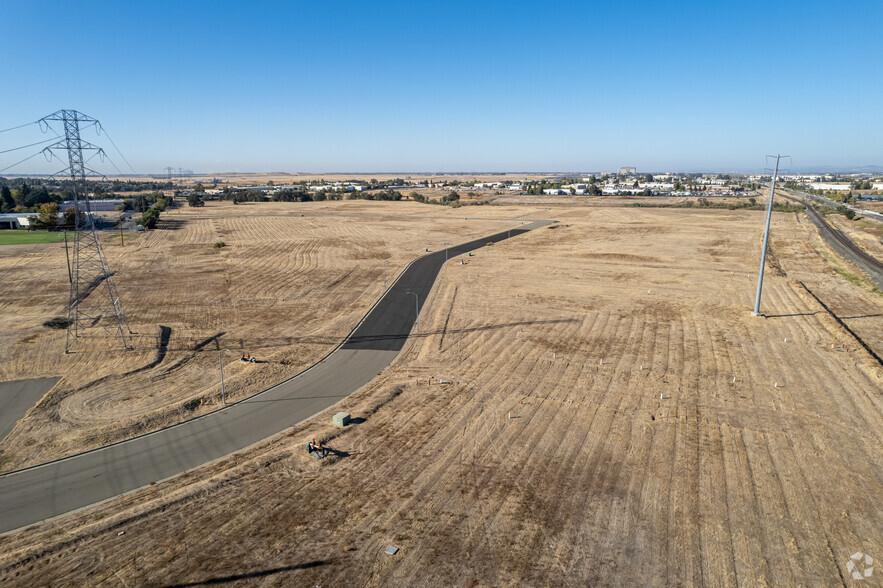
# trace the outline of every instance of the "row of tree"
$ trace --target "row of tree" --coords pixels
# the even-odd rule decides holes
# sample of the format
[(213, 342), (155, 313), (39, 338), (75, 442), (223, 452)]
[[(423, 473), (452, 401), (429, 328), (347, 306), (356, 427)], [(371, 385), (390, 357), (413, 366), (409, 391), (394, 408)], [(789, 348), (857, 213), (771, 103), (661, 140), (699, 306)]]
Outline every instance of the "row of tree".
[[(28, 183), (22, 183), (14, 187), (4, 183), (0, 188), (0, 212), (4, 213), (15, 212), (35, 212), (38, 206), (52, 202), (59, 204), (68, 198), (66, 193), (52, 193), (44, 186), (31, 187)], [(73, 199), (73, 192), (70, 192), (70, 199)]]
[[(37, 208), (36, 215), (29, 217), (32, 226), (39, 229), (54, 230), (59, 229), (74, 230), (76, 223), (76, 214), (73, 207), (69, 207), (64, 210), (63, 214), (59, 217), (60, 208), (58, 203), (54, 202), (41, 204)], [(81, 210), (80, 217), (81, 223), (85, 215)]]
[(456, 191), (452, 190), (440, 199), (428, 199), (416, 192), (411, 192), (408, 196), (413, 200), (422, 203), (431, 204), (459, 206), (460, 196)]
[(139, 223), (147, 229), (155, 229), (161, 214), (168, 206), (168, 200), (164, 197), (160, 196), (155, 199), (151, 207), (144, 211), (140, 218)]

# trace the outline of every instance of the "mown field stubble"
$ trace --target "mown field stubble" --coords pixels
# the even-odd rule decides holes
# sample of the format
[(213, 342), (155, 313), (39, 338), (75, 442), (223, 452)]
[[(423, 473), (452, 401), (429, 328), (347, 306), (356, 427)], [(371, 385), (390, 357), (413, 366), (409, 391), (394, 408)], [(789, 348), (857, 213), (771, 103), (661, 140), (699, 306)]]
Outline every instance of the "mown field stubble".
[[(386, 207), (365, 202), (244, 205), (211, 203), (204, 208), (167, 211), (159, 230), (143, 234), (126, 234), (121, 246), (119, 234), (103, 233), (104, 248), (131, 326), (133, 351), (125, 351), (102, 332), (93, 332), (72, 347), (74, 353), (64, 355), (65, 331), (44, 326), (53, 318), (67, 319), (68, 280), (63, 244), (0, 247), (0, 270), (4, 274), (0, 321), (0, 381), (47, 376), (65, 376), (0, 445), (2, 470), (37, 464), (156, 429), (221, 407), (218, 349), (231, 349), (225, 353), (225, 393), (234, 402), (299, 372), (335, 348), (383, 291), (385, 271), (388, 283), (425, 248), (438, 251), (445, 241), (458, 243), (499, 231), (512, 224), (496, 220), (464, 221), (464, 213), (445, 208), (402, 203)], [(245, 354), (257, 356), (258, 364), (236, 361)]]
[[(328, 425), (333, 410), (255, 448), (161, 484), (0, 539), (0, 578), (20, 583), (151, 584), (233, 581), (280, 585), (745, 585), (848, 585), (847, 561), (854, 552), (883, 555), (883, 472), (879, 466), (883, 440), (883, 371), (800, 284), (839, 294), (842, 306), (859, 299), (863, 315), (883, 315), (881, 300), (833, 273), (811, 245), (809, 223), (794, 214), (773, 215), (773, 253), (764, 288), (763, 318), (751, 317), (763, 218), (761, 212), (675, 209), (557, 208), (558, 224), (479, 251), (462, 266), (457, 258), (446, 265), (422, 313), (420, 328), (391, 368), (340, 406), (358, 420), (344, 430)], [(307, 439), (319, 438), (346, 455), (316, 462), (302, 447)], [(383, 553), (390, 544), (401, 548), (394, 557)]]

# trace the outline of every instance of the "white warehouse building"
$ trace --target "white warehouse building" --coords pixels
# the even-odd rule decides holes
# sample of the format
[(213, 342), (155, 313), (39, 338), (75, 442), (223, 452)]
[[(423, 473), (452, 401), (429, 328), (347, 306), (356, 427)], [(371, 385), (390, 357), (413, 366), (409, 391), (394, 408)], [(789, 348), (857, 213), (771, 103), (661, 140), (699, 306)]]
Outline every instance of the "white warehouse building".
[(4, 214), (0, 214), (0, 230), (5, 229), (16, 229), (30, 227), (31, 225), (29, 220), (29, 216), (33, 216), (33, 213), (6, 213)]

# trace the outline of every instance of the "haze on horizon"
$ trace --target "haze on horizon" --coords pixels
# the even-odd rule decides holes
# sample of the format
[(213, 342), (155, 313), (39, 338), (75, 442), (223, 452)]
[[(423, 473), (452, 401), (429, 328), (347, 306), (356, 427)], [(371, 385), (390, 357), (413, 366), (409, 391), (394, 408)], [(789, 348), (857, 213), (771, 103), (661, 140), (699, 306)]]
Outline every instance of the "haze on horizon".
[[(828, 3), (812, 0), (799, 6), (763, 3), (684, 2), (675, 7), (645, 1), (625, 5), (567, 2), (550, 9), (546, 3), (460, 2), (421, 6), (406, 2), (322, 4), (192, 2), (137, 5), (118, 3), (6, 2), (0, 5), (0, 18), (8, 24), (0, 63), (6, 83), (0, 106), (0, 130), (36, 120), (62, 108), (77, 109), (100, 120), (138, 174), (160, 173), (167, 165), (203, 172), (307, 172), (574, 171), (611, 170), (627, 164), (644, 171), (754, 171), (763, 168), (765, 153), (790, 153), (794, 169), (883, 166), (883, 117), (879, 116), (883, 76), (875, 24), (883, 19), (883, 4), (873, 1)], [(47, 138), (36, 125), (0, 134), (0, 151)], [(63, 165), (36, 157), (6, 173), (54, 173)], [(130, 171), (106, 140), (88, 129), (82, 138), (104, 147), (122, 172)], [(0, 170), (41, 148), (0, 154)], [(109, 175), (117, 172), (96, 159), (93, 167)]]

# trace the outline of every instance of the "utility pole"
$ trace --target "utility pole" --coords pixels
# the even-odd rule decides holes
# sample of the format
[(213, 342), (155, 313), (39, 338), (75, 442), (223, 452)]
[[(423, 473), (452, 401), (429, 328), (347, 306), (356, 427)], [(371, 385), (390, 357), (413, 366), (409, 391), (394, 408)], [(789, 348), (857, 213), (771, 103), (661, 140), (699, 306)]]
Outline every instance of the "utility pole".
[(770, 227), (771, 215), (773, 204), (776, 181), (780, 158), (786, 156), (776, 155), (776, 162), (771, 184), (769, 200), (767, 210), (762, 252), (759, 271), (755, 305), (752, 314), (754, 316), (760, 316), (760, 303), (762, 291), (765, 262), (768, 246)]
[(64, 138), (48, 147), (49, 150), (65, 150), (68, 156), (70, 177), (74, 186), (74, 206), (75, 228), (72, 261), (73, 275), (70, 288), (68, 321), (65, 352), (70, 353), (71, 340), (79, 337), (83, 331), (96, 325), (101, 326), (121, 339), (124, 349), (129, 349), (125, 335), (131, 333), (113, 278), (106, 261), (90, 207), (85, 174), (87, 170), (83, 156), (83, 150), (94, 150), (103, 157), (103, 150), (80, 139), (80, 123), (97, 126), (99, 121), (75, 110), (60, 110), (40, 120), (48, 125), (48, 121), (58, 121), (63, 123), (65, 134)]
[(415, 323), (416, 327), (415, 332), (419, 333), (419, 298), (418, 294), (411, 292), (407, 293), (415, 296), (415, 306), (416, 316)]

